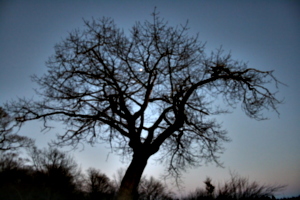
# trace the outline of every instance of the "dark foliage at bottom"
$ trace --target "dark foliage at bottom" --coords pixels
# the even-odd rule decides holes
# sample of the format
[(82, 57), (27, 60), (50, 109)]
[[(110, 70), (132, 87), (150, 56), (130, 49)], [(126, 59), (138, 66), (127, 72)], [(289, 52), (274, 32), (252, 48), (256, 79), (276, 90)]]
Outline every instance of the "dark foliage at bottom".
[[(18, 154), (14, 153), (0, 152), (0, 200), (82, 200), (114, 200), (122, 178), (124, 174), (124, 170), (120, 169), (114, 177), (114, 181), (110, 180), (107, 176), (98, 170), (93, 168), (89, 168), (86, 174), (82, 174), (73, 158), (64, 153), (54, 149), (39, 150), (34, 147), (29, 152), (29, 159), (21, 158)], [(282, 190), (285, 186), (278, 186), (262, 185), (255, 182), (250, 182), (248, 178), (242, 177), (235, 173), (231, 173), (231, 179), (223, 184), (215, 186), (209, 177), (204, 181), (206, 188), (197, 190), (180, 199), (183, 200), (249, 200), (255, 199), (264, 200), (276, 199), (274, 196), (276, 192)], [(152, 177), (149, 178), (143, 177), (138, 188), (138, 200), (179, 200), (164, 184)], [(288, 200), (295, 200), (300, 199), (300, 196), (291, 198), (281, 198)]]

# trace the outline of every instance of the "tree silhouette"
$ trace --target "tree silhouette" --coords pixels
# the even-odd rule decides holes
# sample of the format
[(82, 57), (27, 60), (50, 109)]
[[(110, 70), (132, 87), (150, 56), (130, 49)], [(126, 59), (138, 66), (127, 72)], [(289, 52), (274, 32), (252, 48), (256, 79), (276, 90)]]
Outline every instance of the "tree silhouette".
[(215, 189), (215, 187), (216, 186), (212, 185), (211, 180), (212, 182), (211, 178), (207, 177), (205, 181), (204, 182), (206, 186), (205, 190), (206, 189), (207, 196), (212, 197)]
[(35, 176), (36, 182), (42, 183), (43, 186), (40, 190), (44, 192), (44, 196), (50, 199), (69, 198), (76, 198), (76, 192), (80, 190), (81, 184), (81, 177), (80, 171), (76, 162), (71, 156), (64, 152), (51, 148), (42, 150), (32, 147), (29, 152), (31, 159), (32, 167), (36, 173), (35, 172)]
[(19, 157), (19, 154), (6, 151), (2, 151), (1, 153), (0, 151), (0, 199), (28, 199), (23, 197), (28, 196), (28, 194), (32, 192), (32, 187), (31, 187), (27, 185), (31, 185), (32, 181), (32, 177), (30, 175), (29, 170), (25, 168), (25, 164), (26, 160)]
[(12, 125), (11, 127), (10, 125), (14, 119), (10, 116), (8, 114), (1, 106), (0, 109), (0, 151), (16, 150), (22, 147), (28, 147), (32, 145), (33, 145), (34, 142), (35, 141), (27, 137), (18, 135), (19, 134), (12, 134), (13, 129)]
[[(80, 176), (80, 172), (77, 167), (77, 165), (73, 159), (65, 153), (59, 151), (55, 149), (39, 150), (34, 148), (30, 155), (31, 159), (25, 159), (19, 156), (21, 154), (13, 153), (9, 153), (8, 151), (0, 152), (0, 199), (21, 199), (25, 200), (34, 199), (44, 200), (59, 199), (73, 199), (71, 200), (83, 199), (85, 194), (82, 189), (82, 185), (78, 176)], [(39, 154), (34, 156), (33, 154)]]
[(141, 200), (165, 200), (172, 199), (172, 194), (171, 192), (167, 190), (166, 186), (165, 186), (159, 181), (152, 177), (149, 178), (151, 179), (147, 179), (146, 177), (143, 177), (140, 182), (139, 184), (138, 191), (138, 199)]
[(112, 199), (113, 195), (114, 195), (115, 189), (109, 178), (104, 174), (100, 172), (101, 171), (93, 168), (89, 168), (87, 171), (87, 179), (86, 177), (87, 190), (90, 196), (90, 198), (91, 200), (102, 199)]
[(118, 28), (111, 19), (105, 18), (85, 22), (85, 30), (76, 30), (60, 43), (55, 46), (55, 54), (47, 61), (48, 72), (41, 77), (33, 76), (33, 80), (41, 87), (37, 92), (43, 100), (35, 100), (20, 99), (6, 105), (7, 110), (15, 117), (17, 126), (21, 126), (26, 121), (39, 119), (43, 120), (46, 128), (49, 120), (63, 122), (67, 128), (66, 132), (58, 136), (58, 144), (71, 145), (76, 146), (79, 142), (86, 141), (93, 144), (100, 141), (109, 143), (112, 149), (124, 156), (132, 156), (131, 162), (123, 178), (118, 194), (118, 199), (133, 199), (149, 157), (160, 151), (162, 160), (167, 164), (167, 170), (172, 176), (180, 177), (180, 172), (188, 166), (196, 166), (203, 161), (213, 161), (219, 164), (217, 155), (223, 151), (222, 143), (228, 141), (226, 133), (212, 116), (228, 111), (218, 108), (219, 97), (223, 98), (225, 105), (234, 107), (241, 103), (242, 108), (248, 116), (259, 120), (265, 118), (262, 114), (263, 109), (276, 110), (276, 105), (281, 102), (276, 99), (275, 94), (268, 89), (267, 83), (279, 83), (270, 71), (263, 71), (252, 68), (248, 68), (246, 63), (236, 61), (232, 59), (230, 54), (225, 54), (221, 49), (208, 56), (204, 53), (204, 44), (198, 41), (198, 37), (189, 36), (187, 24), (174, 27), (170, 26), (154, 11), (153, 16), (153, 21), (137, 22), (128, 33)]

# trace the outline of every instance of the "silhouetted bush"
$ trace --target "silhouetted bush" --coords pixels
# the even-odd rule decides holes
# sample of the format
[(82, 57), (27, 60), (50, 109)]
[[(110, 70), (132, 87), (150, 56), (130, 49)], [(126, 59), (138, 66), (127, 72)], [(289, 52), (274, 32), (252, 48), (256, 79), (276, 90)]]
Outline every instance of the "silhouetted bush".
[(274, 194), (284, 188), (284, 186), (262, 185), (256, 182), (250, 182), (248, 178), (242, 177), (235, 173), (230, 173), (231, 177), (229, 181), (225, 182), (223, 185), (219, 185), (217, 192), (214, 187), (211, 183), (211, 179), (207, 178), (204, 182), (206, 185), (206, 189), (196, 189), (196, 191), (191, 193), (186, 196), (183, 200), (209, 200), (213, 199), (224, 200), (222, 199), (229, 200), (248, 200), (255, 199), (264, 200), (275, 199)]
[(235, 173), (231, 173), (231, 179), (222, 186), (219, 189), (217, 193), (217, 198), (215, 199), (237, 199), (241, 200), (256, 199), (275, 199), (274, 194), (284, 188), (284, 186), (282, 186), (262, 185), (254, 181), (255, 182), (250, 182), (248, 178), (242, 177)]

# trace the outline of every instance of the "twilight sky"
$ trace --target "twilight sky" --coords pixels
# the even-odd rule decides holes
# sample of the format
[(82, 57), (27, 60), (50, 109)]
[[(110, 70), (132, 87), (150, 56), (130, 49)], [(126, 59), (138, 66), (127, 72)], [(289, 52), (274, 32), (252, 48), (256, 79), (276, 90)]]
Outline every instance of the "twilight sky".
[[(64, 39), (71, 30), (83, 27), (83, 19), (100, 18), (104, 16), (113, 18), (118, 26), (127, 31), (137, 21), (152, 20), (150, 15), (156, 5), (161, 17), (166, 19), (172, 25), (183, 24), (189, 19), (190, 35), (199, 34), (199, 39), (207, 43), (206, 48), (208, 54), (222, 45), (224, 50), (231, 52), (234, 59), (248, 61), (248, 66), (262, 70), (275, 70), (274, 75), (281, 81), (288, 85), (279, 87), (278, 98), (283, 99), (285, 103), (279, 107), (280, 116), (270, 111), (265, 111), (265, 115), (271, 119), (265, 121), (257, 121), (250, 119), (237, 107), (232, 114), (223, 115), (217, 118), (223, 125), (232, 141), (224, 145), (226, 149), (220, 160), (224, 163), (224, 168), (216, 167), (213, 163), (205, 164), (200, 168), (190, 169), (182, 175), (186, 192), (192, 191), (197, 187), (203, 187), (203, 182), (207, 176), (211, 177), (215, 184), (221, 183), (229, 178), (229, 170), (235, 171), (249, 179), (268, 184), (287, 184), (286, 189), (278, 195), (295, 196), (300, 194), (300, 91), (299, 87), (300, 69), (300, 3), (296, 1), (279, 1), (275, 0), (255, 1), (201, 1), (191, 0), (183, 1), (170, 0), (160, 1), (156, 0), (148, 1), (78, 1), (30, 1), (0, 0), (0, 105), (17, 97), (36, 98), (33, 89), (38, 86), (31, 82), (30, 75), (34, 74), (41, 75), (47, 71), (44, 63), (54, 52), (54, 45)], [(92, 147), (86, 144), (84, 150), (71, 152), (84, 171), (89, 167), (96, 167), (111, 177), (121, 167), (126, 168), (129, 162), (122, 163), (119, 158), (110, 152), (106, 145), (97, 145)], [(38, 147), (46, 147), (55, 134), (64, 130), (59, 126), (48, 133), (40, 133), (42, 124), (38, 122), (30, 122), (19, 132), (35, 139)], [(151, 159), (147, 165), (144, 175), (158, 177), (164, 172), (164, 166)]]

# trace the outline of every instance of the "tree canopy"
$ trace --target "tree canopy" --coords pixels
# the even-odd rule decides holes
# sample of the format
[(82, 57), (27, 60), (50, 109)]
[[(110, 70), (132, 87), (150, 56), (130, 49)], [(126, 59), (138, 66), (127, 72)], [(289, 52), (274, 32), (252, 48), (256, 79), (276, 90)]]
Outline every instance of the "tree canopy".
[(47, 61), (48, 72), (41, 77), (33, 76), (33, 80), (41, 87), (36, 92), (41, 96), (41, 100), (20, 99), (5, 106), (15, 118), (18, 127), (28, 120), (42, 119), (46, 128), (49, 120), (62, 122), (67, 126), (67, 131), (58, 136), (58, 144), (75, 145), (82, 141), (93, 143), (100, 141), (109, 143), (114, 150), (124, 156), (133, 155), (133, 160), (124, 177), (121, 188), (136, 188), (149, 157), (159, 151), (168, 165), (167, 169), (170, 174), (176, 176), (180, 175), (180, 171), (191, 165), (195, 166), (204, 161), (214, 161), (218, 164), (218, 153), (223, 152), (222, 143), (228, 141), (226, 133), (212, 116), (228, 111), (224, 108), (217, 108), (222, 97), (224, 105), (234, 107), (241, 104), (243, 110), (249, 117), (259, 120), (264, 119), (262, 113), (264, 109), (276, 110), (276, 106), (281, 102), (275, 97), (276, 91), (272, 92), (268, 87), (269, 82), (276, 85), (280, 82), (273, 76), (273, 71), (262, 71), (258, 69), (248, 67), (247, 63), (235, 60), (221, 49), (208, 55), (204, 51), (206, 46), (198, 40), (198, 36), (189, 36), (187, 24), (175, 26), (171, 26), (154, 11), (152, 21), (138, 22), (127, 32), (117, 27), (112, 19), (104, 17), (98, 20), (84, 21), (85, 29), (72, 31), (68, 37), (55, 46), (55, 54)]

